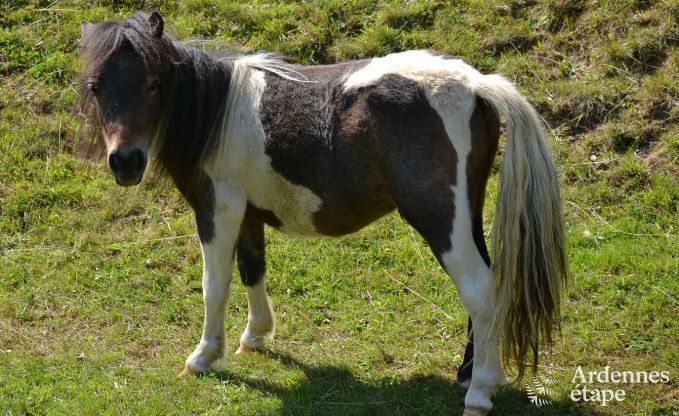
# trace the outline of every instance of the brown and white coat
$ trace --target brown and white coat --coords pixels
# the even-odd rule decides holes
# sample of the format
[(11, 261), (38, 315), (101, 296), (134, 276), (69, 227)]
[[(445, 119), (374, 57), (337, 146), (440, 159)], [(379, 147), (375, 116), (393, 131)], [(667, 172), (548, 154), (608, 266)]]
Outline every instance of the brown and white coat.
[[(465, 415), (484, 414), (491, 408), (490, 396), (494, 387), (505, 380), (497, 351), (502, 337), (506, 357), (524, 359), (528, 350), (536, 355), (539, 342), (550, 339), (552, 326), (558, 322), (559, 293), (567, 272), (562, 237), (558, 181), (537, 114), (508, 81), (498, 75), (485, 76), (460, 60), (433, 51), (409, 51), (367, 60), (331, 65), (306, 67), (287, 64), (266, 54), (223, 59), (188, 47), (163, 33), (162, 17), (138, 13), (121, 23), (83, 24), (86, 63), (83, 106), (89, 105), (103, 132), (110, 166), (119, 184), (137, 184), (146, 167), (146, 155), (173, 179), (195, 211), (203, 258), (204, 329), (199, 345), (186, 361), (185, 373), (201, 373), (224, 364), (224, 319), (235, 254), (248, 295), (248, 324), (240, 339), (240, 352), (263, 348), (274, 336), (274, 313), (265, 288), (264, 224), (290, 234), (338, 236), (356, 231), (394, 209), (423, 236), (457, 288), (470, 316), (469, 329), (473, 331), (457, 381), (469, 389), (465, 399)], [(506, 121), (508, 142), (502, 174), (495, 238), (496, 284), (481, 227), (485, 188), (499, 140), (501, 115)]]

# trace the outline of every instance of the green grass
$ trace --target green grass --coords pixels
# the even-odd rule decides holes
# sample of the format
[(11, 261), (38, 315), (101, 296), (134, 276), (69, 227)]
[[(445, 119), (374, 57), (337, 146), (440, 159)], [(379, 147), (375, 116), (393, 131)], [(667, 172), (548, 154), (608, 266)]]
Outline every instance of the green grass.
[[(499, 0), (401, 1), (250, 2), (205, 0), (93, 1), (11, 0), (0, 5), (0, 413), (4, 415), (103, 414), (460, 414), (465, 393), (454, 386), (454, 373), (463, 353), (466, 313), (451, 284), (423, 242), (396, 214), (387, 217), (354, 235), (339, 239), (298, 240), (273, 232), (267, 233), (270, 292), (278, 317), (277, 337), (268, 354), (232, 356), (227, 371), (198, 378), (175, 378), (201, 334), (200, 254), (191, 213), (176, 191), (162, 181), (127, 190), (116, 186), (104, 166), (79, 158), (80, 120), (71, 113), (77, 94), (79, 21), (126, 17), (132, 9), (161, 10), (171, 31), (183, 38), (200, 37), (224, 41), (230, 50), (276, 50), (301, 63), (328, 63), (412, 48), (431, 48), (458, 55), (486, 73), (498, 72), (514, 80), (553, 128), (551, 138), (563, 180), (569, 256), (573, 277), (564, 311), (563, 336), (542, 363), (555, 366), (553, 406), (539, 409), (529, 403), (521, 385), (504, 388), (494, 396), (495, 414), (616, 415), (676, 415), (679, 411), (679, 275), (679, 112), (678, 4), (668, 1)], [(603, 406), (570, 402), (571, 379), (578, 364), (588, 371), (604, 369), (670, 371), (668, 385), (626, 385), (626, 401)], [(248, 311), (243, 287), (235, 282), (226, 325), (230, 347), (235, 350)], [(489, 203), (485, 229), (492, 225), (493, 205)], [(496, 181), (492, 178), (489, 193), (494, 203)]]

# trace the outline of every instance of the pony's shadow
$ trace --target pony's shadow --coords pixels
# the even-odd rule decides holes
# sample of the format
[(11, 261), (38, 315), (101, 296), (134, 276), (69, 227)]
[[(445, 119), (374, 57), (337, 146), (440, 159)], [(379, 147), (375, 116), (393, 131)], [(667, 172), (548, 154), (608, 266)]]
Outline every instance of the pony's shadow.
[[(265, 394), (274, 395), (281, 400), (280, 414), (297, 415), (462, 415), (466, 391), (450, 380), (434, 375), (416, 375), (405, 380), (387, 379), (376, 382), (369, 382), (356, 378), (348, 368), (328, 365), (316, 366), (306, 364), (286, 354), (269, 351), (265, 355), (289, 368), (303, 371), (306, 379), (290, 387), (260, 379), (251, 379), (225, 371), (212, 373), (207, 376), (231, 383), (240, 384), (256, 389)], [(490, 415), (593, 415), (598, 414), (590, 407), (582, 407), (568, 400), (552, 400), (551, 405), (538, 408), (530, 403), (525, 392), (518, 388), (510, 386), (504, 386), (493, 395), (494, 408)]]

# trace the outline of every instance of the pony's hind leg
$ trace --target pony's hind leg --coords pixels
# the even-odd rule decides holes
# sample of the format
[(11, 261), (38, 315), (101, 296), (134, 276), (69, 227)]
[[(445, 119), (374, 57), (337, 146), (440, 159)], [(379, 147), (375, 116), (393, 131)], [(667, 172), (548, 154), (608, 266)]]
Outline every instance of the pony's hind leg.
[[(463, 202), (467, 197), (455, 198), (456, 204), (443, 203), (443, 195), (448, 195), (452, 201), (453, 196), (449, 189), (430, 194), (429, 207), (421, 204), (419, 208), (414, 210), (407, 204), (398, 205), (400, 213), (427, 241), (435, 255), (455, 285), (473, 323), (473, 366), (471, 366), (471, 379), (465, 399), (465, 406), (470, 412), (475, 411), (485, 414), (492, 406), (490, 398), (495, 386), (504, 382), (504, 376), (499, 362), (497, 337), (492, 325), (495, 306), (495, 282), (490, 269), (475, 246), (471, 231), (471, 221), (467, 204)], [(432, 201), (431, 194), (440, 196)]]
[(266, 292), (265, 273), (265, 253), (264, 226), (261, 222), (245, 220), (242, 225), (237, 250), (238, 266), (242, 281), (246, 288), (248, 299), (248, 321), (247, 326), (240, 338), (240, 345), (236, 353), (249, 352), (264, 348), (266, 344), (273, 340), (275, 328), (273, 309)]
[[(407, 141), (407, 159), (396, 164), (400, 168), (391, 170), (393, 196), (400, 213), (427, 241), (436, 257), (454, 283), (471, 319), (474, 331), (470, 336), (473, 352), (468, 345), (465, 362), (460, 371), (462, 385), (469, 384), (465, 400), (465, 415), (484, 415), (493, 407), (490, 398), (494, 388), (505, 381), (498, 354), (498, 338), (493, 324), (496, 297), (495, 284), (483, 238), (481, 216), (485, 186), (497, 143), (496, 127), (488, 122), (494, 121), (492, 113), (486, 114), (485, 103), (478, 101), (469, 121), (464, 123), (459, 116), (452, 114), (443, 105), (440, 113), (446, 127), (445, 132), (431, 130), (414, 140)], [(422, 125), (437, 125), (434, 121)], [(471, 369), (471, 381), (467, 378)]]
[[(504, 383), (505, 379), (501, 370), (497, 351), (498, 347), (495, 332), (497, 328), (491, 327), (494, 317), (495, 299), (494, 279), (490, 270), (491, 262), (483, 232), (483, 211), (486, 185), (497, 149), (500, 132), (500, 124), (496, 114), (485, 101), (477, 98), (475, 108), (470, 119), (469, 130), (471, 141), (465, 165), (465, 173), (454, 190), (456, 205), (460, 206), (462, 212), (458, 212), (451, 240), (454, 248), (466, 244), (470, 246), (470, 236), (477, 250), (470, 247), (465, 248), (476, 258), (476, 269), (481, 270), (485, 280), (490, 280), (493, 289), (488, 290), (490, 297), (486, 298), (487, 306), (481, 312), (478, 324), (471, 315), (468, 321), (468, 341), (465, 351), (463, 362), (458, 371), (458, 384), (464, 387), (471, 387), (477, 365), (475, 355), (477, 349), (483, 348), (485, 342), (488, 346), (484, 375), (497, 378), (497, 383)], [(452, 249), (450, 255), (441, 259), (450, 262), (456, 261), (455, 256)], [(479, 334), (475, 334), (475, 326), (487, 326), (478, 330)], [(450, 270), (455, 266), (444, 266), (453, 279)], [(484, 341), (482, 332), (489, 332)], [(457, 261), (464, 262), (466, 257), (462, 256)], [(464, 239), (464, 242), (456, 242), (456, 238)], [(483, 266), (478, 260), (478, 255), (483, 260)], [(467, 198), (463, 197), (465, 188)], [(470, 298), (465, 304), (474, 300)], [(479, 385), (477, 380), (475, 388)], [(455, 233), (455, 230), (463, 232)], [(487, 319), (487, 315), (493, 316)], [(459, 169), (458, 174), (463, 172)]]

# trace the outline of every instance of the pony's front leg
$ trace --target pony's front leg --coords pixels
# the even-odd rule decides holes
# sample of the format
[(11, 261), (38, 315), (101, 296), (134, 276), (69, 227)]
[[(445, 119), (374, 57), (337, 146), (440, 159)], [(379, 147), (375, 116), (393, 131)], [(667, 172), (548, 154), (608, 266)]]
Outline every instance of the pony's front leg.
[(230, 285), (233, 268), (233, 255), (241, 223), (243, 219), (246, 203), (245, 198), (235, 193), (215, 187), (215, 202), (213, 211), (196, 209), (196, 220), (200, 238), (203, 258), (203, 276), (202, 281), (205, 312), (203, 331), (200, 342), (195, 350), (186, 360), (183, 374), (198, 374), (222, 367), (225, 347), (225, 334), (224, 327), (225, 313), (230, 292)]
[(248, 299), (248, 324), (240, 339), (240, 345), (236, 353), (250, 352), (261, 349), (273, 340), (275, 328), (273, 308), (266, 292), (265, 271), (265, 249), (264, 224), (257, 221), (250, 220), (246, 218), (241, 227), (239, 240), (237, 249), (238, 265), (242, 281), (246, 288)]

